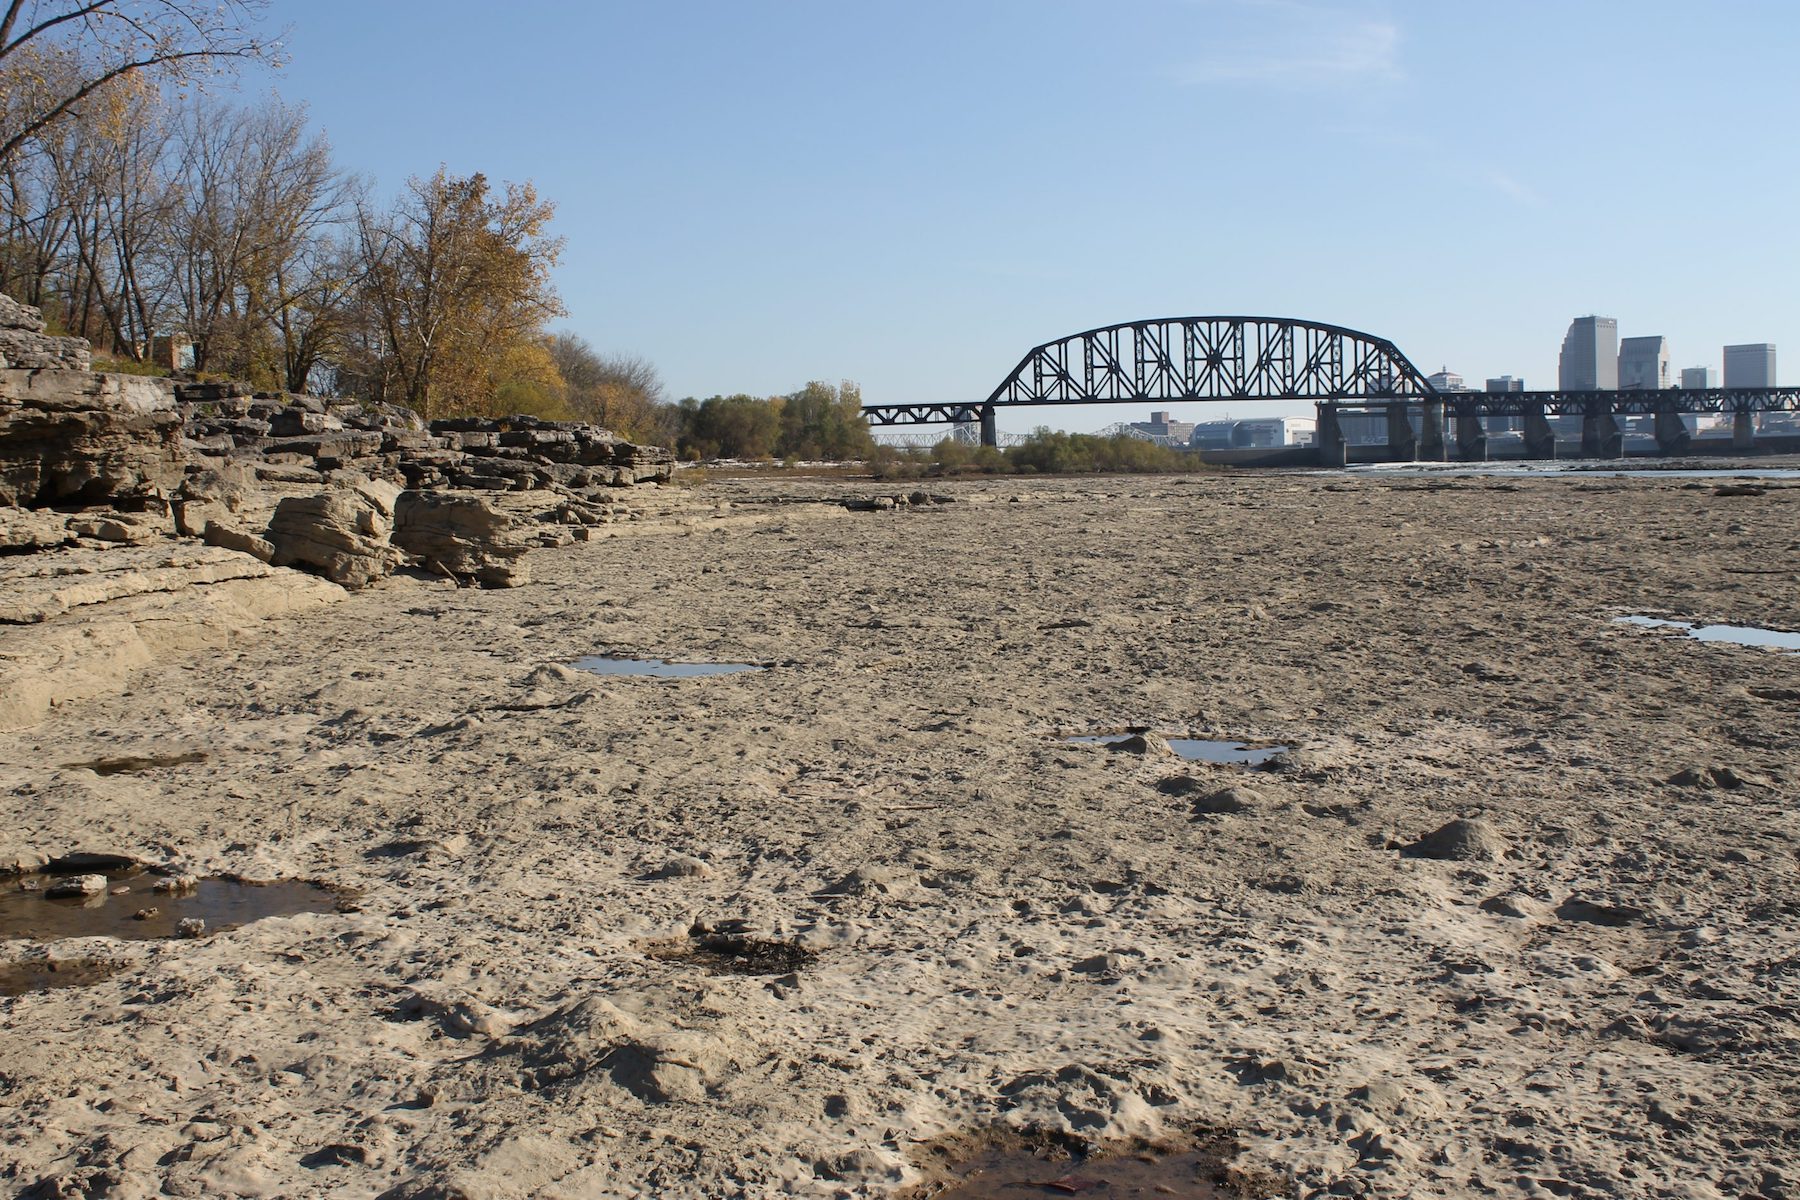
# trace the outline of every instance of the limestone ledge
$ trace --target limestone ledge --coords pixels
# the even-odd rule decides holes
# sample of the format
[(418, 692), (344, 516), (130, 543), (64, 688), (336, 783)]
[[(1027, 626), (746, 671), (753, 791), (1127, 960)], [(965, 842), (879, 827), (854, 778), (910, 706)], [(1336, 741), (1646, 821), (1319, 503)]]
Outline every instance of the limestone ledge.
[(131, 672), (171, 658), (226, 647), (254, 634), (268, 619), (317, 608), (345, 597), (345, 590), (327, 581), (221, 548), (178, 544), (0, 558), (0, 721), (0, 729), (19, 729), (42, 721), (56, 706), (124, 690)]

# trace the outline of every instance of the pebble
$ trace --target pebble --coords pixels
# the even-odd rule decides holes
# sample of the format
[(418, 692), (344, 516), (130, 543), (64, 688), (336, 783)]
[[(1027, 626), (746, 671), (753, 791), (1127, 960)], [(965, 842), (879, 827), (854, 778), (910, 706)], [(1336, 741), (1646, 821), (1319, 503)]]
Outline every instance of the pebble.
[(101, 895), (108, 891), (108, 881), (103, 874), (85, 874), (65, 877), (58, 880), (45, 890), (45, 897), (56, 898)]
[(191, 939), (203, 936), (205, 932), (206, 924), (203, 919), (190, 917), (181, 919), (177, 927), (178, 936)]

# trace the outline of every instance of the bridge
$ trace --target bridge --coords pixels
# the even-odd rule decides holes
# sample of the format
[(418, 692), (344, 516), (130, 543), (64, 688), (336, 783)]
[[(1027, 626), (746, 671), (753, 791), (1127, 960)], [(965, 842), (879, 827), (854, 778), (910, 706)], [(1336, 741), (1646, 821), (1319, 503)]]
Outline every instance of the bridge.
[(997, 446), (996, 413), (1000, 408), (1084, 404), (1150, 404), (1204, 401), (1311, 401), (1318, 413), (1317, 449), (1320, 465), (1341, 465), (1349, 456), (1344, 419), (1354, 414), (1385, 419), (1388, 457), (1399, 460), (1487, 457), (1488, 421), (1508, 417), (1520, 423), (1525, 457), (1555, 457), (1552, 417), (1581, 417), (1583, 456), (1616, 458), (1623, 446), (1622, 416), (1651, 416), (1659, 449), (1671, 453), (1686, 451), (1693, 440), (1682, 415), (1731, 413), (1734, 447), (1750, 449), (1755, 440), (1753, 417), (1757, 412), (1800, 411), (1800, 388), (1482, 393), (1440, 393), (1393, 342), (1368, 333), (1302, 319), (1242, 316), (1154, 318), (1102, 327), (1034, 346), (985, 400), (865, 406), (863, 412), (872, 427), (947, 423), (964, 428), (979, 427), (982, 445)]

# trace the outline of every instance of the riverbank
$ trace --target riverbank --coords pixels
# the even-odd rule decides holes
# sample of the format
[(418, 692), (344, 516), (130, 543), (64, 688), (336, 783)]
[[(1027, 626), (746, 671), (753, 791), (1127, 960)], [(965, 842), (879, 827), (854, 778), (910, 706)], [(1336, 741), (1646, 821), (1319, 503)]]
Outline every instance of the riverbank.
[[(923, 1146), (997, 1124), (1099, 1140), (1228, 1129), (1250, 1179), (1270, 1171), (1298, 1195), (1784, 1196), (1800, 1186), (1795, 1087), (1800, 658), (1614, 623), (1626, 613), (1795, 629), (1800, 487), (1721, 495), (1711, 480), (1225, 476), (934, 482), (948, 502), (849, 512), (865, 482), (721, 479), (666, 501), (693, 511), (530, 558), (534, 583), (503, 591), (399, 575), (203, 657), (170, 660), (0, 740), (0, 850), (120, 853), (192, 874), (316, 880), (345, 890), (345, 912), (298, 914), (186, 941), (58, 941), (49, 954), (118, 968), (95, 983), (1, 999), (7, 1183), (141, 1195), (637, 1196), (888, 1195), (929, 1181)], [(1062, 740), (1132, 728), (1297, 747), (1260, 772)], [(760, 664), (764, 671), (675, 681), (593, 675), (567, 666), (589, 653)], [(781, 974), (714, 972), (701, 954), (709, 937), (790, 947)], [(193, 754), (198, 759), (107, 775), (58, 764)], [(1420, 839), (1460, 817), (1481, 823), (1455, 859)], [(40, 958), (44, 946), (8, 940), (0, 960)]]

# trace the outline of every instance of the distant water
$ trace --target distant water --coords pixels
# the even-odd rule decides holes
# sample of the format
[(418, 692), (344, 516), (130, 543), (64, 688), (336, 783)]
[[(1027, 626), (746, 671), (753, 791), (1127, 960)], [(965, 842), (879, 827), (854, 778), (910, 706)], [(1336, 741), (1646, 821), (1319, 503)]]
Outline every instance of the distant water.
[(1687, 468), (1621, 467), (1613, 460), (1543, 460), (1526, 462), (1448, 463), (1414, 462), (1359, 464), (1335, 470), (1330, 473), (1368, 474), (1385, 476), (1430, 477), (1612, 477), (1722, 479), (1800, 479), (1800, 469), (1789, 467), (1736, 466), (1729, 468)]

